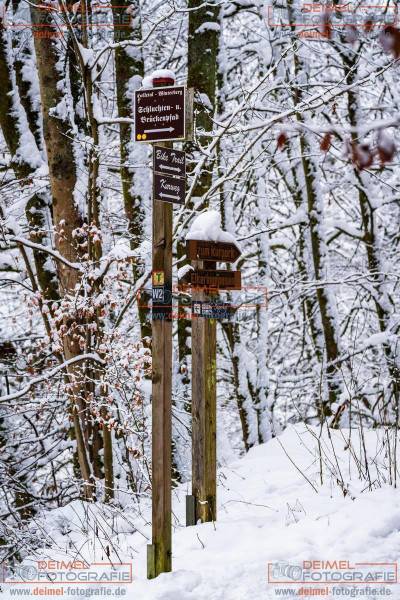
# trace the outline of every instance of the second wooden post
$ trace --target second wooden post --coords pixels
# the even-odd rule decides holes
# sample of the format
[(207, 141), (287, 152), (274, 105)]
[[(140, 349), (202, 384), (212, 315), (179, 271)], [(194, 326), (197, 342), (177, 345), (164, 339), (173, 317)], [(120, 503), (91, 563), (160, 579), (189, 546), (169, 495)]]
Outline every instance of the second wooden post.
[[(188, 272), (187, 278), (192, 290), (192, 494), (186, 497), (186, 524), (190, 526), (200, 522), (215, 521), (217, 517), (216, 504), (217, 479), (216, 470), (216, 448), (217, 444), (216, 433), (216, 319), (230, 318), (230, 304), (220, 302), (218, 296), (219, 290), (241, 290), (241, 271), (217, 270), (217, 262), (235, 262), (240, 255), (240, 250), (235, 241), (221, 242), (188, 237), (186, 248), (187, 256), (191, 261), (193, 269)], [(214, 230), (229, 237), (227, 233), (220, 230), (220, 219), (215, 212), (209, 212), (208, 223), (212, 223)], [(204, 227), (204, 215), (201, 215), (202, 222), (199, 228)], [(197, 235), (195, 220), (192, 226)]]
[[(216, 320), (207, 318), (194, 318), (192, 322), (192, 496), (187, 498), (187, 525), (194, 525), (197, 521), (206, 522), (216, 520), (216, 398)], [(209, 290), (202, 290), (194, 288), (192, 300), (203, 302), (210, 300)], [(215, 270), (217, 264), (207, 261), (193, 261), (192, 265), (196, 270), (205, 268)]]

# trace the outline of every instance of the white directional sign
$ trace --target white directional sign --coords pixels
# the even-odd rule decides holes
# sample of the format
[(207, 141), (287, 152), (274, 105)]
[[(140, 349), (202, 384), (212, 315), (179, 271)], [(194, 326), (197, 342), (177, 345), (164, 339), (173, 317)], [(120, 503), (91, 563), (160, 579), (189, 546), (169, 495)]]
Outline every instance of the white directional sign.
[(176, 140), (185, 139), (185, 86), (173, 86), (168, 87), (151, 88), (135, 91), (135, 141), (140, 142), (150, 142)]

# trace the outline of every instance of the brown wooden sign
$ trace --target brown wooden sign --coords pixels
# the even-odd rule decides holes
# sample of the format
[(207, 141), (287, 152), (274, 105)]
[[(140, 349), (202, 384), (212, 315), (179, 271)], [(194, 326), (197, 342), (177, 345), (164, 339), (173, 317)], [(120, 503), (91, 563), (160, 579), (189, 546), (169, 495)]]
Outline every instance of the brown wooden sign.
[(235, 244), (231, 243), (214, 242), (203, 240), (187, 240), (186, 245), (186, 252), (188, 260), (201, 260), (233, 263), (238, 259), (241, 253)]
[(160, 200), (160, 201), (183, 205), (185, 200), (185, 190), (186, 188), (184, 179), (167, 175), (161, 175), (158, 173), (154, 173), (153, 180), (153, 196), (154, 200)]
[(241, 290), (241, 272), (237, 271), (217, 270), (213, 271), (209, 270), (190, 271), (190, 282), (193, 287), (204, 289), (233, 290)]
[(185, 86), (170, 87), (143, 89), (135, 91), (135, 141), (140, 142), (152, 142), (166, 140), (177, 140), (185, 138)]
[(185, 178), (186, 174), (186, 156), (185, 152), (154, 145), (153, 148), (153, 170), (155, 173), (159, 173), (163, 175), (171, 175)]

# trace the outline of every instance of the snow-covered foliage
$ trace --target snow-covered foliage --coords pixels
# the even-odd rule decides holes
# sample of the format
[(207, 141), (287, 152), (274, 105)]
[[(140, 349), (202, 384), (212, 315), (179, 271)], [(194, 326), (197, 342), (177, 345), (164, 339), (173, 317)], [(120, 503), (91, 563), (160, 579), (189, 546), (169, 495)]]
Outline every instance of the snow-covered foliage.
[[(289, 552), (282, 522), (282, 506), (294, 522), (303, 510), (316, 537), (327, 522), (311, 496), (295, 500), (309, 484), (274, 459), (280, 448), (295, 444), (291, 433), (254, 450), (293, 424), (349, 429), (344, 437), (359, 436), (340, 456), (358, 472), (360, 487), (340, 469), (323, 476), (319, 498), (330, 504), (329, 494), (346, 496), (332, 505), (340, 532), (352, 518), (361, 530), (361, 518), (351, 503), (363, 487), (374, 492), (353, 504), (368, 513), (374, 501), (397, 506), (393, 492), (375, 488), (396, 484), (400, 389), (399, 318), (400, 207), (398, 161), (400, 31), (393, 25), (342, 28), (334, 10), (302, 29), (293, 23), (304, 14), (300, 0), (285, 3), (244, 0), (209, 3), (141, 0), (92, 6), (88, 14), (81, 14), (81, 6), (54, 0), (39, 4), (7, 3), (0, 12), (0, 460), (0, 554), (16, 563), (43, 546), (56, 548), (43, 533), (47, 519), (52, 531), (86, 509), (109, 526), (109, 518), (116, 519), (113, 545), (144, 560), (145, 526), (151, 487), (151, 324), (150, 320), (152, 205), (150, 145), (134, 143), (134, 90), (152, 86), (154, 77), (170, 79), (194, 88), (194, 138), (174, 145), (188, 154), (186, 205), (174, 208), (174, 301), (189, 316), (174, 325), (173, 408), (173, 476), (181, 484), (190, 480), (190, 299), (177, 283), (191, 270), (184, 252), (186, 240), (201, 239), (235, 243), (242, 254), (234, 267), (242, 271), (243, 291), (219, 294), (234, 306), (234, 319), (218, 324), (218, 404), (220, 461), (253, 449), (238, 467), (244, 482), (263, 481), (264, 461), (270, 469), (265, 490), (257, 489), (249, 502), (262, 505), (247, 515), (228, 510), (239, 523), (217, 537), (210, 526), (204, 534), (180, 531), (179, 554), (183, 570), (203, 552), (193, 548), (195, 533), (219, 555), (242, 530), (242, 519), (252, 521), (246, 533), (246, 551), (257, 553), (261, 545), (249, 547), (258, 527), (272, 528), (277, 557), (303, 557), (305, 532), (288, 537), (298, 550)], [(214, 564), (200, 561), (198, 572), (174, 576), (148, 591), (148, 597), (225, 598), (220, 567), (208, 581), (199, 574), (202, 564), (209, 575)], [(235, 597), (255, 597), (261, 587), (261, 562), (271, 550), (264, 551)], [(120, 513), (135, 505), (132, 518), (139, 533), (121, 541), (124, 520)], [(382, 469), (365, 455), (362, 432), (386, 461)], [(352, 557), (373, 539), (361, 537)], [(376, 560), (385, 556), (379, 533)], [(238, 571), (238, 556), (232, 551), (232, 573)], [(57, 534), (57, 544), (63, 548), (71, 542)], [(258, 579), (257, 591), (251, 594), (251, 575)], [(277, 498), (293, 482), (286, 500)], [(311, 533), (309, 551), (319, 549)], [(383, 532), (390, 521), (379, 514)], [(220, 501), (233, 503), (239, 500), (228, 495)], [(327, 546), (336, 541), (333, 526)], [(89, 507), (78, 498), (98, 501)], [(394, 558), (391, 544), (385, 558)], [(273, 515), (263, 506), (273, 504)]]

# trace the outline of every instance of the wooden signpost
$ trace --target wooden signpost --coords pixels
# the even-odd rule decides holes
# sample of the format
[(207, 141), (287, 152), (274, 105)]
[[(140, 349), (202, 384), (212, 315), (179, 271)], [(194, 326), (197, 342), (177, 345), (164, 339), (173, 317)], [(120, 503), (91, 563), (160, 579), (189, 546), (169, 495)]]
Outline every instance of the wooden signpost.
[(185, 200), (185, 180), (181, 178), (171, 176), (157, 173), (154, 173), (153, 195), (153, 199), (177, 204), (183, 205)]
[[(148, 578), (153, 578), (164, 572), (171, 571), (172, 542), (171, 537), (171, 404), (172, 374), (172, 324), (170, 316), (173, 307), (165, 305), (165, 290), (172, 290), (172, 205), (158, 200), (153, 200), (153, 252), (152, 261), (153, 279), (152, 338), (152, 544), (148, 546)], [(157, 277), (162, 284), (153, 285)], [(160, 295), (155, 299), (156, 289)], [(162, 277), (154, 274), (163, 272)]]
[[(210, 312), (201, 314), (205, 305), (216, 306), (215, 295), (218, 290), (241, 290), (241, 275), (239, 271), (216, 270), (216, 262), (235, 262), (241, 253), (236, 245), (223, 243), (188, 239), (186, 247), (187, 255), (191, 260), (193, 269), (189, 274), (192, 291), (192, 307), (200, 309), (200, 314), (192, 320), (192, 494), (186, 497), (186, 526), (196, 525), (197, 521), (206, 522), (216, 520), (216, 393), (216, 320)], [(225, 305), (227, 311), (229, 306)]]
[[(171, 469), (172, 447), (171, 441), (172, 415), (171, 405), (172, 385), (172, 246), (173, 206), (171, 202), (181, 202), (184, 197), (185, 182), (182, 178), (182, 153), (173, 150), (171, 142), (159, 142), (163, 140), (183, 139), (185, 135), (185, 87), (157, 87), (157, 80), (153, 79), (154, 88), (135, 92), (135, 140), (141, 142), (157, 142), (158, 146), (153, 148), (154, 166), (161, 170), (160, 178), (154, 170), (153, 190), (152, 241), (152, 434), (152, 543), (148, 545), (147, 564), (147, 574), (149, 579), (172, 570), (171, 499)], [(171, 171), (175, 176), (170, 176), (167, 169), (162, 169), (162, 165), (179, 166), (180, 171)], [(174, 157), (179, 159), (176, 164)]]
[[(192, 134), (185, 121), (192, 121), (186, 102), (186, 89), (182, 86), (174, 86), (174, 80), (164, 77), (153, 80), (153, 88), (135, 91), (135, 142), (158, 142), (153, 146), (152, 289), (152, 543), (148, 545), (147, 566), (148, 578), (153, 578), (164, 572), (172, 571), (171, 513), (171, 462), (172, 446), (171, 442), (172, 342), (172, 236), (173, 204), (184, 204), (186, 167), (184, 153), (173, 149), (171, 141), (184, 139)], [(194, 525), (199, 518), (202, 522), (216, 520), (216, 318), (226, 318), (230, 307), (212, 299), (219, 290), (237, 290), (241, 288), (241, 276), (240, 271), (216, 270), (217, 262), (234, 263), (241, 253), (235, 244), (193, 240), (187, 243), (187, 254), (194, 268), (189, 277), (192, 288), (193, 307), (197, 306), (198, 315), (192, 323), (192, 495), (187, 497), (187, 525)]]
[(190, 272), (190, 282), (192, 287), (210, 290), (241, 290), (241, 272), (239, 271), (215, 270), (217, 269), (212, 270), (209, 268), (206, 270), (201, 269)]
[(153, 148), (153, 169), (154, 173), (166, 174), (184, 178), (186, 177), (186, 156), (185, 152), (154, 145)]
[(159, 200), (165, 202), (169, 202), (183, 205), (185, 200), (186, 184), (186, 157), (185, 152), (158, 146), (153, 146), (153, 200)]

